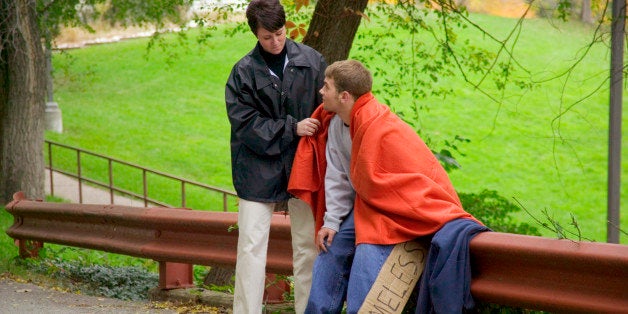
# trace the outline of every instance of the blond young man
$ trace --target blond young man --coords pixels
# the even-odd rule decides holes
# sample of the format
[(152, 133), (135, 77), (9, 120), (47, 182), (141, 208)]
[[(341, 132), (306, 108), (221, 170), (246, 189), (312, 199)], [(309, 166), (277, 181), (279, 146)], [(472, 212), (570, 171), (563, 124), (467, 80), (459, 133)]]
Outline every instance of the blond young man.
[[(349, 182), (355, 191), (353, 206), (353, 218), (355, 229), (355, 251), (347, 280), (346, 291), (339, 291), (327, 297), (310, 297), (307, 313), (323, 313), (338, 312), (337, 306), (331, 311), (325, 302), (346, 292), (346, 313), (361, 313), (374, 312), (401, 313), (422, 273), (417, 313), (459, 313), (473, 305), (469, 289), (470, 267), (468, 256), (468, 242), (476, 233), (488, 230), (480, 222), (464, 210), (447, 174), (430, 150), (411, 127), (390, 111), (388, 107), (378, 102), (371, 92), (372, 80), (370, 72), (357, 60), (336, 61), (326, 69), (322, 91), (323, 103), (311, 116), (323, 123), (315, 136), (302, 139), (299, 145), (288, 190), (312, 206), (316, 220), (318, 245), (333, 246), (337, 235), (323, 227), (326, 215), (327, 181), (325, 175), (329, 161), (324, 159), (327, 140), (332, 137), (330, 123), (337, 115), (348, 128), (352, 143), (348, 173)], [(329, 273), (328, 278), (316, 278), (311, 291), (320, 289), (346, 273), (346, 267), (340, 273)], [(331, 268), (333, 264), (345, 263), (348, 258), (331, 260), (326, 265), (317, 263), (325, 253), (321, 253), (315, 265), (314, 274), (321, 268)]]

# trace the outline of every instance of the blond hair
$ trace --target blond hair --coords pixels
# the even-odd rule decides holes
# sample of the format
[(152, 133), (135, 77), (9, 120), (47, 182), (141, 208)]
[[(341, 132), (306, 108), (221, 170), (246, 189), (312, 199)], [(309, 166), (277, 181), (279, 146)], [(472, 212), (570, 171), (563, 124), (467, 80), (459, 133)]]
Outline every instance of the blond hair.
[(356, 60), (344, 60), (342, 61), (337, 61), (326, 68), (325, 76), (334, 80), (334, 86), (337, 92), (347, 91), (355, 99), (371, 91), (372, 87), (372, 77), (370, 72), (363, 64)]

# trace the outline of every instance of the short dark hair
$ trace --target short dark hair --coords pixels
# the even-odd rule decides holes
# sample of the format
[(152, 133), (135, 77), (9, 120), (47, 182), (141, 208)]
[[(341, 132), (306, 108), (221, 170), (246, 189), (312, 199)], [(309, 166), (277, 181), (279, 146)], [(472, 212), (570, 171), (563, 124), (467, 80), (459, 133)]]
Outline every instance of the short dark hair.
[(252, 32), (257, 35), (257, 30), (261, 27), (271, 32), (274, 32), (285, 26), (286, 20), (284, 8), (278, 0), (252, 0), (247, 7), (246, 14), (248, 24)]
[(346, 91), (355, 99), (371, 91), (372, 87), (372, 77), (370, 72), (361, 62), (354, 60), (344, 60), (342, 61), (336, 61), (326, 68), (325, 76), (334, 80), (335, 89), (338, 93)]

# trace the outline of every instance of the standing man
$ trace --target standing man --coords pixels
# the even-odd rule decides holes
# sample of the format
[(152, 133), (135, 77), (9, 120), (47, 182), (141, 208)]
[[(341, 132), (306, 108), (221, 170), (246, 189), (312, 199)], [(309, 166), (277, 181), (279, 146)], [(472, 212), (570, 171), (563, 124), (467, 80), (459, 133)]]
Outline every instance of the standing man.
[(312, 212), (307, 204), (291, 196), (286, 190), (299, 137), (313, 135), (320, 125), (319, 121), (309, 118), (313, 111), (322, 101), (318, 90), (322, 87), (326, 63), (321, 54), (309, 47), (286, 38), (285, 17), (284, 9), (278, 0), (254, 0), (247, 6), (246, 15), (249, 27), (258, 40), (256, 46), (234, 65), (227, 83), (225, 96), (228, 116), (231, 124), (231, 153), (233, 182), (239, 198), (238, 228), (239, 232), (237, 255), (233, 312), (238, 314), (247, 313), (261, 313), (262, 309), (266, 260), (271, 218), (274, 211), (287, 205), (291, 219), (292, 233), (295, 311), (300, 314), (304, 312), (310, 290), (313, 262), (316, 257), (316, 248), (314, 244), (314, 221)]
[[(339, 249), (348, 252), (346, 239), (336, 244), (338, 235), (320, 226), (327, 216), (325, 203), (330, 191), (340, 195), (335, 185), (327, 186), (326, 168), (333, 167), (334, 161), (325, 159), (326, 144), (345, 129), (332, 126), (338, 116), (347, 127), (352, 141), (348, 175), (344, 182), (345, 188), (352, 186), (355, 191), (352, 214), (346, 215), (345, 222), (353, 220), (356, 246), (349, 272), (345, 265), (351, 257), (347, 255), (333, 259), (320, 254), (313, 273), (318, 274), (319, 268), (339, 269), (334, 275), (331, 271), (321, 273), (329, 276), (315, 279), (311, 290), (322, 291), (325, 286), (334, 285), (340, 289), (330, 291), (327, 297), (314, 298), (318, 293), (312, 293), (307, 313), (339, 313), (338, 303), (330, 303), (328, 299), (341, 300), (346, 292), (347, 313), (401, 313), (422, 273), (417, 309), (417, 313), (461, 313), (473, 306), (469, 285), (471, 279), (468, 244), (473, 235), (488, 229), (463, 209), (457, 194), (446, 173), (431, 151), (413, 129), (377, 100), (371, 92), (372, 80), (370, 72), (357, 60), (336, 61), (326, 69), (324, 86), (321, 90), (324, 102), (312, 115), (323, 123), (315, 136), (302, 139), (299, 145), (288, 190), (313, 206), (318, 230), (317, 245), (342, 245)], [(346, 285), (337, 285), (339, 277), (347, 281)]]

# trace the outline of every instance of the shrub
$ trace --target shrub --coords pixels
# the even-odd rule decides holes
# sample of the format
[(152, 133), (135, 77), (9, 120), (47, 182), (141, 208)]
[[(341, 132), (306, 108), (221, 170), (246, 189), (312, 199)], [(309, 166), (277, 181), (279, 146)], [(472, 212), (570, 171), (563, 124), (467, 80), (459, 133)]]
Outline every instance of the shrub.
[(136, 301), (141, 300), (146, 300), (150, 289), (158, 286), (159, 280), (158, 274), (146, 270), (145, 268), (137, 266), (113, 266), (96, 264), (92, 265), (86, 265), (78, 260), (64, 261), (58, 258), (43, 258), (37, 259), (16, 260), (23, 262), (26, 267), (36, 272), (50, 277), (54, 279), (58, 279), (62, 282), (70, 285), (73, 290), (77, 289), (82, 290), (87, 294), (100, 295), (105, 297)]
[(497, 191), (485, 189), (479, 193), (458, 193), (464, 209), (494, 231), (501, 232), (540, 236), (541, 235), (537, 228), (526, 223), (521, 223), (511, 216), (522, 209), (497, 193)]

